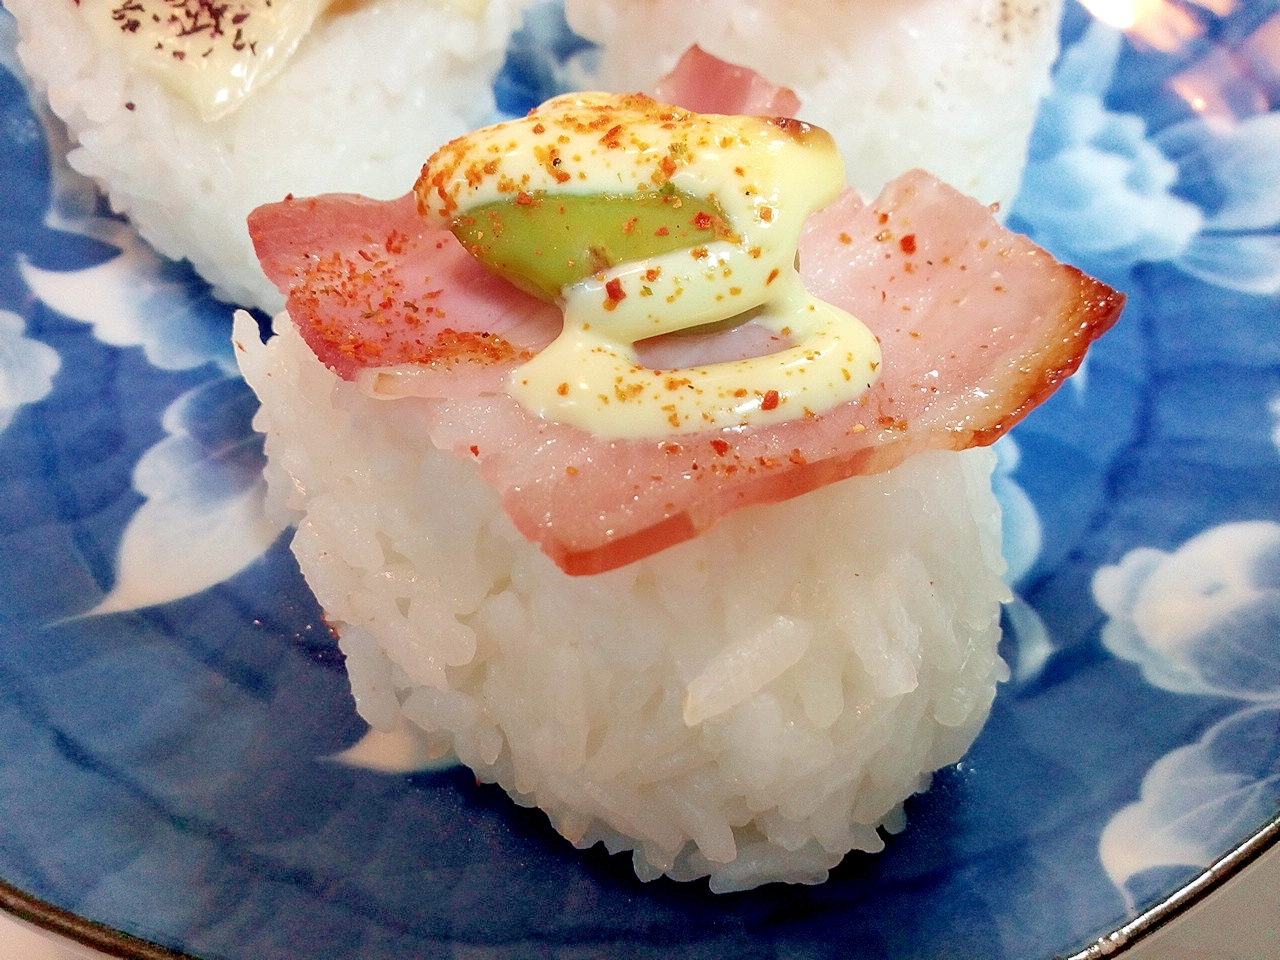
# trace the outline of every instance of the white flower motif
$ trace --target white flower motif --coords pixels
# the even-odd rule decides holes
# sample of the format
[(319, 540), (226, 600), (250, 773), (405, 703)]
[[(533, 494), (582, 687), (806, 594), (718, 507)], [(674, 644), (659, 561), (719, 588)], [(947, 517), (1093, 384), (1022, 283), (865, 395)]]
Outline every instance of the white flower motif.
[(1105, 826), (1098, 849), (1106, 873), (1134, 911), (1136, 906), (1129, 891), (1130, 882), (1144, 870), (1174, 865), (1206, 868), (1241, 840), (1247, 825), (1267, 822), (1280, 804), (1280, 773), (1275, 772), (1272, 751), (1280, 728), (1280, 706), (1272, 704), (1245, 709), (1212, 726), (1198, 742), (1173, 750), (1155, 763), (1143, 779), (1139, 801), (1122, 808)]
[(1263, 113), (1225, 127), (1213, 118), (1199, 118), (1169, 127), (1153, 140), (1164, 154), (1178, 161), (1182, 188), (1198, 195), (1218, 198), (1214, 208), (1207, 213), (1204, 229), (1173, 259), (1182, 270), (1205, 281), (1248, 292), (1267, 295), (1280, 291), (1280, 237), (1275, 231), (1280, 221), (1280, 113)]
[(72, 271), (42, 270), (20, 259), (22, 278), (41, 301), (64, 315), (91, 325), (98, 340), (114, 346), (141, 346), (150, 364), (162, 370), (192, 369), (213, 361), (229, 376), (236, 370), (230, 346), (231, 307), (207, 297), (193, 296), (194, 276), (187, 268), (163, 260), (125, 224), (105, 218), (93, 218), (97, 221), (75, 223), (76, 231), (105, 240), (120, 250), (118, 255), (100, 265)]
[(1173, 553), (1147, 548), (1132, 549), (1117, 565), (1100, 568), (1093, 579), (1094, 598), (1110, 618), (1102, 633), (1103, 644), (1117, 656), (1140, 665), (1148, 682), (1173, 692), (1223, 695), (1247, 700), (1280, 699), (1280, 651), (1275, 644), (1280, 632), (1280, 524), (1264, 521), (1223, 524), (1193, 538)]
[(280, 532), (266, 517), (263, 506), (267, 486), (261, 475), (261, 438), (249, 429), (249, 419), (256, 404), (241, 381), (213, 380), (180, 396), (166, 410), (162, 421), (168, 436), (147, 450), (134, 468), (134, 488), (146, 498), (125, 528), (116, 561), (116, 581), (111, 591), (89, 614), (94, 615), (135, 609), (192, 595), (235, 575), (263, 553)]
[(1276, 423), (1272, 433), (1272, 439), (1277, 448), (1280, 448), (1280, 395), (1271, 401), (1269, 405), (1269, 409)]
[(0, 311), (0, 431), (6, 429), (21, 406), (41, 400), (51, 391), (54, 376), (61, 366), (60, 356), (53, 348), (39, 341), (25, 336), (25, 322), (21, 316), (8, 311)]
[[(1022, 192), (1014, 211), (1045, 247), (1070, 255), (1077, 265), (1110, 277), (1140, 262), (1172, 261), (1182, 271), (1207, 282), (1248, 293), (1273, 294), (1280, 288), (1280, 114), (1263, 112), (1241, 118), (1215, 110), (1151, 133), (1142, 117), (1109, 110), (1104, 102), (1124, 40), (1122, 32), (1095, 21), (1059, 61), (1053, 94), (1045, 101), (1034, 133)], [(1235, 57), (1205, 55), (1181, 85), (1176, 77), (1170, 84), (1197, 103), (1196, 91), (1229, 86), (1238, 81)]]
[(1043, 102), (1032, 140), (1023, 189), (1013, 213), (1033, 226), (1038, 241), (1053, 250), (1070, 251), (1077, 260), (1105, 262), (1114, 270), (1144, 260), (1164, 260), (1182, 254), (1203, 224), (1204, 217), (1194, 205), (1169, 192), (1178, 177), (1178, 168), (1147, 137), (1147, 126), (1139, 116), (1108, 111), (1102, 99), (1111, 83), (1124, 34), (1095, 21), (1077, 43), (1064, 52), (1054, 74), (1054, 92)]
[(1148, 682), (1177, 693), (1230, 696), (1249, 704), (1212, 727), (1197, 743), (1175, 749), (1156, 762), (1144, 778), (1139, 799), (1113, 815), (1100, 838), (1099, 855), (1110, 878), (1133, 911), (1132, 880), (1145, 870), (1177, 866), (1206, 867), (1241, 840), (1249, 826), (1266, 822), (1280, 803), (1280, 775), (1274, 767), (1280, 725), (1280, 523), (1257, 521), (1222, 524), (1194, 537), (1172, 553), (1146, 548), (1131, 550), (1117, 565), (1100, 568), (1093, 582), (1094, 597), (1110, 618), (1102, 633), (1103, 642), (1115, 655), (1139, 664)]
[(1005, 435), (995, 445), (997, 463), (992, 476), (993, 490), (1002, 508), (1002, 552), (1008, 564), (1005, 579), (1010, 584), (1015, 583), (1030, 570), (1040, 553), (1043, 541), (1042, 524), (1033, 502), (1013, 476), (1019, 464), (1021, 455), (1013, 435)]
[[(1005, 435), (994, 446), (998, 458), (992, 477), (993, 490), (1002, 508), (1002, 551), (1008, 565), (1004, 578), (1012, 587), (1032, 568), (1040, 554), (1043, 542), (1043, 527), (1034, 503), (1013, 477), (1020, 460), (1020, 453), (1013, 435)], [(1033, 607), (1016, 595), (1004, 608), (1006, 632), (1014, 647), (1012, 680), (1022, 683), (1037, 677), (1056, 648), (1046, 626)]]

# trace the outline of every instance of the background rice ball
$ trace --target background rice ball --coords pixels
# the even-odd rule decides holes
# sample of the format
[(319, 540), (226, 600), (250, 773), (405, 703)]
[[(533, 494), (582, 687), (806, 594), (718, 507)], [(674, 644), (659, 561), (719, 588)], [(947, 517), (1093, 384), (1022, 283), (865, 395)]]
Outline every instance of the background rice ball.
[(669, 70), (687, 47), (695, 43), (722, 59), (750, 66), (776, 83), (791, 87), (802, 99), (802, 118), (830, 130), (844, 155), (850, 183), (868, 197), (876, 196), (886, 182), (913, 167), (921, 167), (985, 203), (1010, 205), (1018, 189), (1029, 134), (1039, 100), (1049, 90), (1049, 69), (1056, 55), (1061, 0), (845, 0), (817, 3), (808, 0), (636, 0), (626, 3), (566, 0), (567, 19), (575, 31), (601, 45), (594, 80), (608, 89), (643, 89)]

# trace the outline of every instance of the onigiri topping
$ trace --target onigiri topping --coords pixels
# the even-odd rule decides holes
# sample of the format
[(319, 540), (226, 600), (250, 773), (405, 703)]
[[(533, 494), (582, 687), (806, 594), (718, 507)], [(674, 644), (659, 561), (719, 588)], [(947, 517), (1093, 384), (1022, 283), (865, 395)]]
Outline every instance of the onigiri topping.
[[(665, 437), (713, 428), (747, 428), (815, 415), (862, 395), (876, 379), (881, 350), (869, 329), (848, 312), (808, 293), (797, 270), (797, 246), (807, 217), (839, 196), (844, 186), (844, 165), (827, 131), (787, 118), (700, 114), (638, 94), (579, 93), (554, 98), (522, 119), (486, 128), (451, 142), (428, 161), (415, 187), (420, 212), (447, 227), (479, 261), (520, 287), (564, 306), (561, 336), (509, 378), (509, 393), (540, 418), (576, 425), (606, 438)], [(768, 331), (771, 341), (762, 355), (656, 369), (641, 361), (639, 343), (655, 338), (738, 325), (749, 321)]]
[(73, 0), (101, 44), (119, 46), (136, 66), (148, 72), (193, 105), (206, 122), (233, 112), (253, 90), (279, 72), (315, 20), (333, 0)]

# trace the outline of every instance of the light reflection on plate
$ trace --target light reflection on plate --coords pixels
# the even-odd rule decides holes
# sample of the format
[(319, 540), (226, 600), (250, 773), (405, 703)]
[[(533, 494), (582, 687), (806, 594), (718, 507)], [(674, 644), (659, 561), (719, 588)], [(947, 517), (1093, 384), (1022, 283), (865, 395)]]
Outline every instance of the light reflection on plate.
[[(340, 656), (276, 529), (260, 516), (261, 444), (248, 428), (254, 402), (229, 362), (229, 313), (187, 269), (156, 258), (59, 161), (58, 129), (33, 112), (17, 79), (7, 18), (0, 73), (0, 430), (0, 879), (48, 922), (103, 944), (118, 930), (164, 948), (210, 957), (384, 957), (457, 952), (491, 958), (597, 950), (616, 956), (871, 957), (926, 954), (942, 943), (955, 957), (1027, 959), (1083, 951), (1150, 909), (1165, 910), (1207, 866), (1270, 833), (1280, 799), (1280, 112), (1280, 14), (1273, 2), (1137, 3), (1106, 8), (1094, 8), (1128, 32), (1069, 9), (1054, 93), (1041, 112), (1023, 192), (1009, 223), (1131, 295), (1125, 320), (1095, 348), (1082, 375), (1016, 430), (998, 474), (1019, 598), (1006, 619), (1006, 655), (1015, 668), (973, 753), (908, 806), (911, 825), (880, 857), (850, 856), (826, 885), (713, 897), (702, 886), (636, 882), (626, 861), (567, 849), (541, 817), (423, 755), (405, 738), (369, 739), (350, 702)], [(555, 79), (538, 52), (571, 49), (555, 16), (541, 16), (518, 42), (522, 74), (499, 78), (507, 92)]]

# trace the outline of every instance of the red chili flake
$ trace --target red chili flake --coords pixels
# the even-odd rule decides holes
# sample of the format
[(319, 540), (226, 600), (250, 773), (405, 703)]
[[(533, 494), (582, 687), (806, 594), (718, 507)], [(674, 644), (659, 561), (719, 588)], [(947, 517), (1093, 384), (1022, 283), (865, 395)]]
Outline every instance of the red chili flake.
[(888, 222), (890, 218), (889, 214), (886, 212), (881, 212), (879, 215), (879, 223), (882, 225)]
[(765, 411), (770, 411), (776, 409), (780, 402), (780, 397), (778, 391), (773, 389), (766, 391), (761, 402), (761, 409)]
[(848, 245), (852, 243), (852, 239), (850, 235), (845, 232), (841, 232), (838, 237), (840, 243)]
[(599, 142), (608, 148), (614, 149), (622, 146), (621, 139), (621, 135), (624, 129), (623, 124), (617, 124), (612, 127), (600, 138)]
[(724, 456), (730, 451), (730, 444), (722, 439), (717, 438), (710, 441), (712, 447), (718, 456)]
[(623, 287), (621, 278), (615, 278), (607, 282), (605, 288), (609, 300), (615, 303), (625, 299), (626, 293)]
[(807, 460), (799, 449), (795, 447), (788, 456), (788, 460), (793, 464), (799, 466), (803, 466), (807, 464)]
[(663, 237), (668, 236), (670, 232), (668, 227), (663, 226), (655, 229), (655, 236), (659, 236)]
[(532, 128), (532, 132), (539, 135), (546, 132), (546, 128), (544, 124), (539, 121)]
[(906, 234), (900, 239), (899, 244), (901, 249), (904, 253), (909, 255), (915, 253), (917, 248), (916, 237), (914, 234)]
[(771, 270), (766, 282), (766, 285), (770, 285), (779, 276), (780, 272), (778, 268), (775, 268)]
[(530, 206), (535, 204), (535, 199), (533, 195), (525, 191), (521, 190), (517, 194), (516, 201), (517, 205), (524, 206)]
[(569, 392), (569, 384), (566, 382), (561, 382), (558, 386), (556, 391), (559, 396), (567, 396)]
[(479, 456), (479, 449), (478, 445), (471, 445), (469, 449), (473, 456)]
[(715, 218), (709, 213), (705, 211), (699, 211), (692, 220), (693, 227), (699, 230), (712, 230), (715, 224)]
[(396, 230), (392, 230), (388, 235), (384, 243), (384, 248), (389, 253), (393, 255), (398, 255), (404, 253), (405, 245), (409, 238), (404, 234)]

